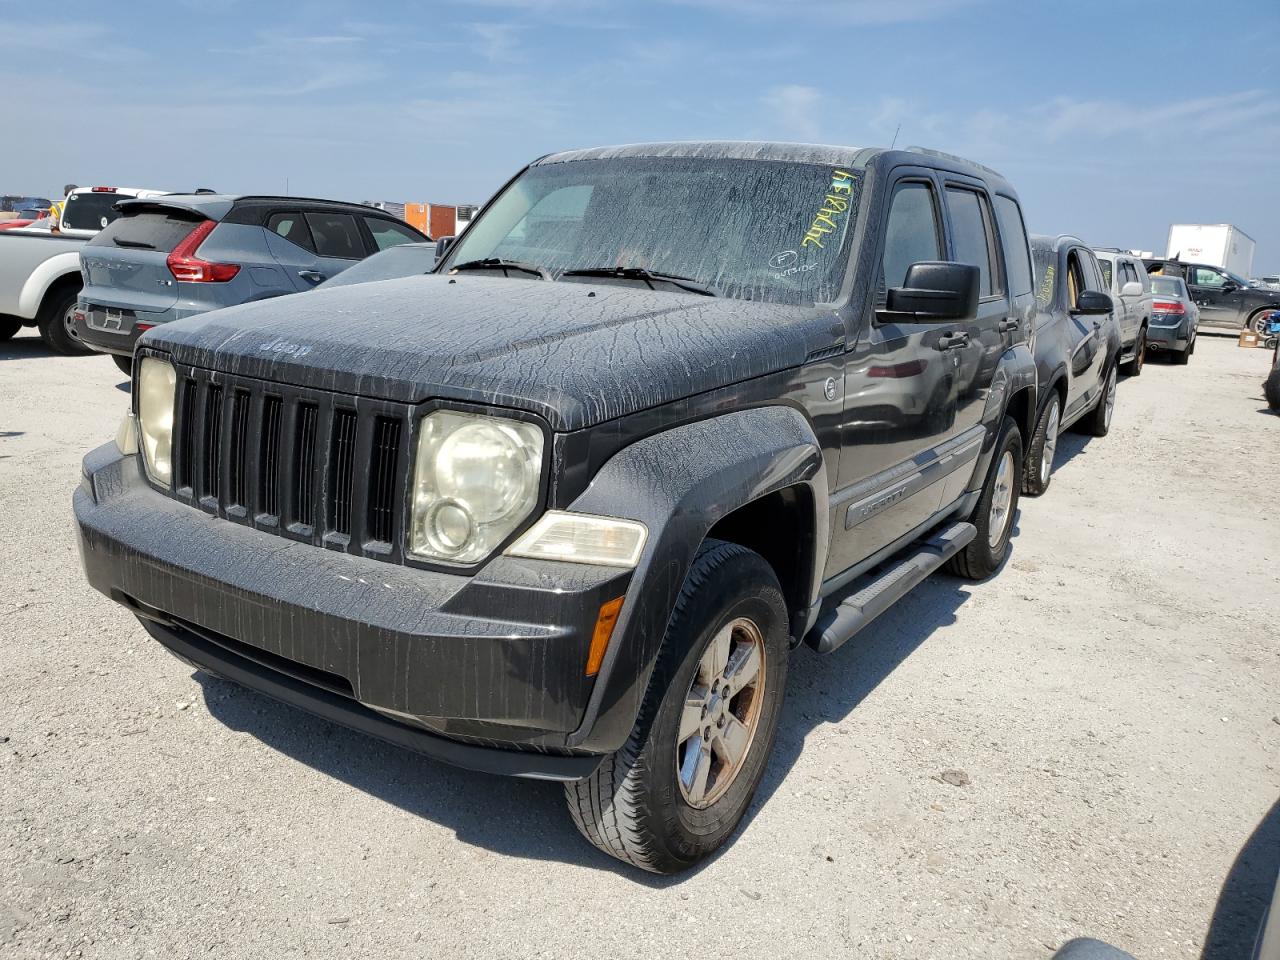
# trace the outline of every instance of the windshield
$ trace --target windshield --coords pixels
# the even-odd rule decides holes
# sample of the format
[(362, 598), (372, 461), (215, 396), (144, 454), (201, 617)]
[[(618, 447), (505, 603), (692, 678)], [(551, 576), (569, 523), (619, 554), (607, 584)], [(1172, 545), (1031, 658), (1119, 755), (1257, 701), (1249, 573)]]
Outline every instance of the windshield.
[(324, 288), (419, 275), (429, 272), (435, 263), (435, 244), (407, 243), (387, 249), (355, 264), (320, 285)]
[(119, 217), (119, 211), (113, 210), (113, 204), (122, 198), (114, 192), (86, 192), (74, 193), (67, 197), (62, 220), (62, 226), (67, 229), (92, 230), (100, 230)]
[(1164, 296), (1181, 298), (1182, 294), (1181, 283), (1177, 278), (1158, 276), (1153, 276), (1151, 280), (1153, 293)]
[[(860, 174), (839, 167), (793, 162), (687, 158), (623, 158), (564, 162), (531, 167), (461, 236), (444, 269), (491, 257), (542, 268), (555, 280), (567, 270), (621, 268), (667, 274), (705, 285), (721, 296), (799, 305), (833, 301), (838, 295), (860, 194)], [(508, 275), (535, 278), (528, 272)]]

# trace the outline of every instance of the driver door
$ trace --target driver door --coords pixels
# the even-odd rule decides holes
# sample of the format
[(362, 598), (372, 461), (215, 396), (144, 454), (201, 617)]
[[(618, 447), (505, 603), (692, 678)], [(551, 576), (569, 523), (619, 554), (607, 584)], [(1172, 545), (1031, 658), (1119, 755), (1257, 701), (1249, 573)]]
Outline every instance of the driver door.
[(1222, 326), (1235, 326), (1238, 320), (1239, 308), (1239, 292), (1223, 273), (1215, 268), (1204, 266), (1193, 266), (1186, 269), (1186, 282), (1192, 298), (1199, 308), (1201, 321)]
[[(827, 577), (840, 573), (914, 530), (939, 510), (943, 489), (939, 451), (956, 428), (958, 354), (947, 345), (963, 324), (884, 321), (873, 316), (865, 321), (865, 327), (846, 363), (845, 396), (838, 489), (833, 497), (834, 525)], [(902, 286), (908, 267), (917, 262), (947, 260), (940, 188), (928, 170), (900, 167), (889, 190), (880, 237), (876, 306), (884, 307), (889, 287)]]

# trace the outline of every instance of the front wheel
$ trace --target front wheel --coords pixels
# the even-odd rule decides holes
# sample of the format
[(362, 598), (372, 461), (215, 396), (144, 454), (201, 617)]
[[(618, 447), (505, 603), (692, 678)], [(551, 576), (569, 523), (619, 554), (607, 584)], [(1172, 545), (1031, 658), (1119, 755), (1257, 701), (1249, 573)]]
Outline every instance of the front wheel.
[(1003, 562), (1008, 552), (1020, 492), (1023, 467), (1023, 450), (1021, 434), (1013, 418), (1006, 416), (1003, 421), (989, 472), (977, 505), (970, 520), (977, 528), (977, 534), (967, 546), (948, 561), (947, 570), (966, 579), (981, 580), (991, 576)]
[(570, 815), (585, 838), (608, 855), (654, 873), (671, 874), (691, 867), (717, 850), (736, 829), (762, 777), (772, 746), (782, 702), (788, 659), (788, 617), (779, 583), (771, 567), (757, 554), (738, 545), (708, 539), (694, 560), (675, 606), (644, 703), (628, 741), (587, 779), (565, 785)]
[(1100, 437), (1107, 435), (1114, 410), (1117, 379), (1116, 367), (1112, 364), (1103, 382), (1103, 391), (1093, 409), (1080, 423), (1080, 429), (1091, 436)]
[(40, 334), (49, 348), (58, 353), (66, 355), (81, 355), (93, 352), (73, 332), (73, 318), (79, 293), (77, 289), (65, 288), (51, 294), (44, 304), (39, 314), (37, 323)]
[(1038, 422), (1026, 455), (1023, 474), (1022, 493), (1031, 496), (1041, 496), (1049, 486), (1061, 421), (1059, 397), (1055, 394), (1046, 406)]

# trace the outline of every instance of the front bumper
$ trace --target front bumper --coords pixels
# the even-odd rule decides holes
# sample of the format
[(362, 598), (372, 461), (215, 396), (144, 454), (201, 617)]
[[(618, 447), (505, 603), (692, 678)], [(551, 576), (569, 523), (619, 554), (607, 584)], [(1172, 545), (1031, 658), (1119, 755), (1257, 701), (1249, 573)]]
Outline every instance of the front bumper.
[[(600, 761), (588, 731), (579, 730), (593, 682), (583, 671), (599, 606), (626, 593), (631, 571), (500, 557), (469, 577), (395, 565), (300, 543), (208, 515), (155, 491), (142, 474), (140, 461), (108, 443), (86, 456), (82, 482), (73, 499), (83, 563), (90, 585), (136, 612), (152, 635), (180, 658), (291, 704), (453, 764), (498, 773), (562, 780), (585, 778)], [(570, 733), (579, 747), (567, 748)]]

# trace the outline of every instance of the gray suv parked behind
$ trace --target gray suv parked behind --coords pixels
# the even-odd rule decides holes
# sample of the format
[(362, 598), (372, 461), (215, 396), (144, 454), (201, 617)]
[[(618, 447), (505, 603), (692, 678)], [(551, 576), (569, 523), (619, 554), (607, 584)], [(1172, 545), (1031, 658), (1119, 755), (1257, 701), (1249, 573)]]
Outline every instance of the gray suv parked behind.
[(381, 211), (361, 205), (288, 197), (206, 195), (170, 195), (119, 203), (120, 217), (99, 233), (80, 252), (84, 284), (74, 321), (75, 333), (91, 348), (114, 355), (121, 370), (130, 371), (135, 340), (146, 330), (163, 323), (219, 308), (307, 290), (373, 253), (401, 244), (429, 239), (410, 226)]

